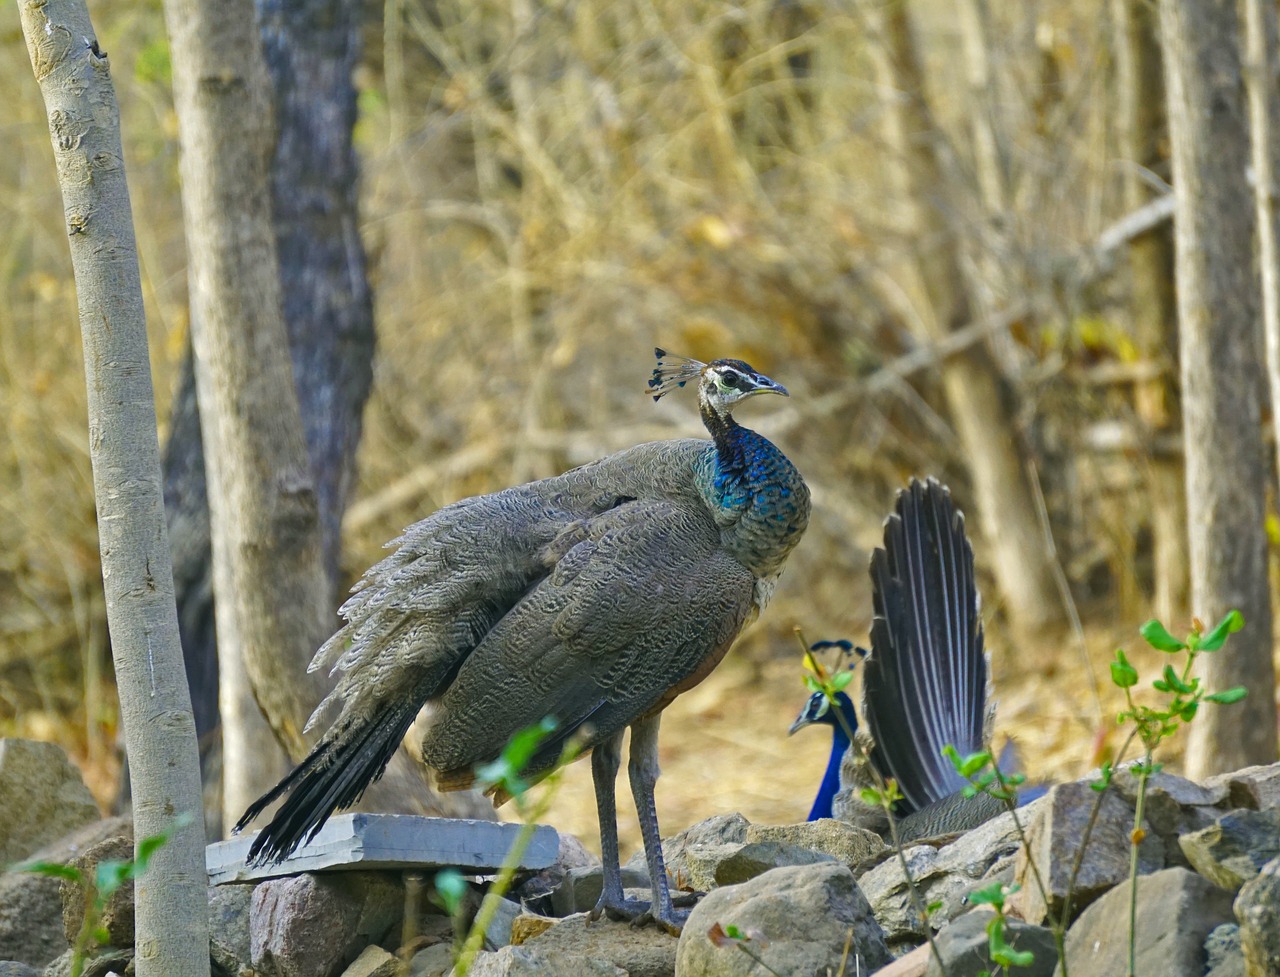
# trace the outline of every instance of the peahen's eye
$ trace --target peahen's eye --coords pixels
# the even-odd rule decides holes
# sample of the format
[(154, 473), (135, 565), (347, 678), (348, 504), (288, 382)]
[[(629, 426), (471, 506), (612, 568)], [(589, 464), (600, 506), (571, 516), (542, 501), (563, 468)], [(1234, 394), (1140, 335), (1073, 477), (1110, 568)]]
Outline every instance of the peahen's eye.
[(739, 374), (732, 370), (726, 370), (721, 375), (721, 381), (725, 387), (737, 387), (740, 379)]

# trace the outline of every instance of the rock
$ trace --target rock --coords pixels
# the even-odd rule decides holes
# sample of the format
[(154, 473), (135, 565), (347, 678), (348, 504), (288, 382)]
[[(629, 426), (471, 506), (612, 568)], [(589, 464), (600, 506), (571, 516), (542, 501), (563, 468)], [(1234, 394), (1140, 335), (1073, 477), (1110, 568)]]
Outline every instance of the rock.
[(1247, 881), (1257, 875), (1262, 866), (1280, 854), (1280, 807), (1259, 811), (1245, 809), (1233, 811), (1219, 817), (1213, 825), (1178, 838), (1181, 850), (1193, 868), (1216, 885), (1235, 892)]
[(1255, 877), (1243, 884), (1234, 904), (1234, 912), (1240, 926), (1240, 940), (1243, 953), (1245, 973), (1250, 977), (1280, 977), (1280, 857), (1268, 862)]
[[(603, 886), (603, 869), (597, 865), (576, 867), (568, 870), (559, 886), (551, 895), (551, 911), (558, 916), (567, 916), (577, 912), (586, 912), (594, 908), (600, 897)], [(621, 869), (623, 888), (649, 888), (648, 870), (638, 869), (629, 863)]]
[(542, 933), (556, 924), (557, 920), (545, 916), (524, 912), (513, 921), (512, 927), (511, 942), (516, 945), (522, 945)]
[[(569, 833), (559, 833), (559, 853), (554, 864), (527, 879), (514, 889), (511, 894), (512, 898), (536, 913), (547, 915), (555, 912), (553, 900), (555, 891), (561, 886), (569, 870), (601, 868), (601, 860), (585, 847), (581, 840)], [(577, 910), (570, 908), (560, 915), (566, 915)]]
[[(697, 823), (667, 839), (663, 843), (664, 864), (673, 889), (679, 890), (689, 888), (691, 873), (688, 857), (691, 850), (720, 845), (745, 843), (749, 822), (739, 812), (714, 816)], [(647, 880), (648, 874), (643, 852), (638, 852), (623, 868), (643, 872)]]
[(585, 915), (580, 914), (558, 922), (538, 936), (526, 942), (523, 946), (549, 958), (592, 959), (608, 963), (632, 977), (672, 977), (675, 970), (677, 939), (652, 925), (638, 928), (624, 922), (617, 922), (605, 918), (591, 923)]
[[(1144, 818), (1163, 843), (1167, 868), (1176, 865), (1190, 867), (1177, 841), (1180, 836), (1209, 827), (1224, 812), (1229, 792), (1225, 785), (1204, 786), (1176, 775), (1161, 771), (1149, 778), (1144, 805)], [(1132, 808), (1136, 803), (1139, 780), (1130, 767), (1124, 767), (1114, 772), (1113, 786)]]
[[(1056, 785), (1040, 803), (1036, 817), (1030, 821), (1027, 832), (1030, 849), (1048, 896), (1047, 906), (1027, 859), (1026, 851), (1018, 851), (1014, 879), (1022, 888), (1010, 898), (1010, 906), (1028, 922), (1043, 923), (1051, 913), (1057, 918), (1064, 906), (1076, 858), (1099, 796), (1085, 780)], [(1131, 834), (1135, 812), (1117, 792), (1108, 791), (1101, 795), (1101, 805), (1070, 893), (1073, 917), (1108, 890), (1128, 877)], [(1163, 843), (1144, 820), (1148, 833), (1139, 846), (1139, 873), (1144, 874), (1163, 868)]]
[[(942, 977), (944, 972), (949, 977), (976, 977), (984, 971), (994, 973), (997, 968), (990, 955), (987, 927), (995, 915), (988, 911), (972, 911), (959, 917), (940, 930), (934, 940), (945, 969), (939, 966), (938, 959), (931, 954), (925, 973), (930, 977)], [(1017, 968), (1018, 977), (1051, 977), (1058, 963), (1057, 950), (1050, 929), (1007, 918), (1005, 928), (1005, 938), (1016, 950), (1033, 952), (1035, 960), (1029, 966)]]
[[(929, 918), (935, 929), (971, 909), (966, 899), (969, 892), (997, 879), (1011, 882), (1014, 856), (1020, 847), (1013, 812), (998, 816), (941, 848), (918, 844), (904, 851), (911, 877), (920, 892), (922, 906), (935, 902), (942, 904)], [(897, 857), (891, 856), (859, 878), (859, 885), (870, 903), (891, 947), (917, 943), (925, 937), (924, 923), (916, 909)], [(1016, 812), (1019, 818), (1034, 817), (1038, 802)]]
[(1241, 945), (1240, 928), (1237, 923), (1223, 923), (1212, 930), (1206, 940), (1204, 946), (1206, 957), (1206, 977), (1245, 977), (1244, 960)]
[(697, 891), (709, 891), (720, 886), (739, 884), (777, 867), (804, 865), (836, 860), (832, 855), (776, 840), (715, 845), (690, 846), (685, 853), (688, 876), (681, 878), (681, 884)]
[(855, 870), (866, 860), (879, 856), (888, 847), (882, 838), (873, 832), (838, 820), (825, 818), (814, 821), (789, 825), (771, 826), (751, 824), (747, 825), (745, 841), (750, 842), (779, 842), (827, 854)]
[(930, 946), (926, 943), (898, 957), (884, 967), (875, 972), (875, 977), (924, 977), (930, 962), (933, 958)]
[(549, 953), (525, 946), (507, 946), (498, 951), (479, 953), (467, 977), (576, 977), (630, 977), (624, 970), (603, 960), (571, 958), (561, 953)]
[[(106, 977), (110, 974), (133, 975), (133, 950), (109, 948), (87, 959), (81, 972), (81, 977)], [(43, 977), (70, 977), (72, 970), (73, 951), (68, 950), (43, 970)]]
[(253, 889), (249, 926), (252, 967), (266, 977), (336, 977), (371, 943), (378, 942), (402, 916), (403, 896), (397, 877), (380, 873), (344, 872), (304, 875), (265, 881)]
[[(1164, 977), (1202, 977), (1206, 962), (1205, 941), (1211, 931), (1224, 922), (1231, 922), (1231, 894), (1190, 871), (1177, 866), (1138, 878), (1136, 929), (1136, 972)], [(1067, 933), (1066, 952), (1072, 977), (1122, 977), (1126, 974), (1129, 927), (1129, 887), (1122, 884), (1094, 901), (1080, 916)]]
[(399, 961), (393, 954), (375, 944), (366, 947), (343, 973), (341, 977), (399, 977)]
[(40, 972), (27, 964), (15, 961), (0, 961), (0, 977), (41, 977)]
[(208, 893), (210, 941), (210, 954), (215, 977), (237, 977), (250, 969), (252, 956), (249, 932), (253, 887), (245, 885), (209, 886)]
[(445, 977), (453, 970), (454, 958), (452, 944), (442, 943), (433, 945), (419, 951), (411, 958), (409, 968), (409, 977)]
[[(108, 899), (100, 917), (100, 925), (107, 930), (107, 945), (120, 949), (134, 946), (134, 927), (135, 905), (133, 880), (126, 880)], [(82, 878), (93, 879), (100, 861), (115, 861), (126, 862), (134, 857), (134, 838), (131, 824), (125, 824), (119, 832), (90, 846), (70, 860), (69, 864), (81, 873)], [(64, 934), (68, 944), (73, 944), (82, 927), (86, 912), (86, 888), (83, 884), (64, 879), (60, 884), (61, 914)]]
[[(23, 962), (36, 967), (44, 967), (69, 948), (63, 930), (61, 888), (59, 879), (27, 873), (11, 871), (0, 875), (0, 957)], [(86, 825), (54, 843), (32, 854), (29, 859), (65, 864), (93, 845), (128, 828), (130, 821), (126, 818), (109, 818)]]
[(514, 920), (521, 914), (522, 908), (519, 904), (505, 898), (497, 899), (496, 911), (485, 932), (484, 944), (486, 949), (493, 949), (510, 944), (512, 940), (512, 928)]
[(1205, 785), (1210, 788), (1225, 787), (1228, 793), (1228, 806), (1235, 808), (1247, 808), (1257, 810), (1266, 810), (1280, 806), (1280, 762), (1263, 766), (1254, 766), (1209, 778)]
[(0, 866), (24, 860), (40, 849), (101, 818), (100, 813), (78, 770), (58, 745), (33, 740), (6, 738), (0, 740), (0, 810), (7, 813), (0, 821)]
[(445, 977), (453, 970), (454, 958), (452, 944), (442, 943), (433, 945), (419, 951), (411, 958), (409, 966), (409, 977)]
[(753, 949), (769, 968), (786, 977), (811, 977), (840, 972), (847, 939), (851, 938), (850, 958), (844, 965), (845, 974), (866, 974), (891, 961), (883, 933), (849, 869), (833, 860), (815, 864), (774, 869), (749, 881), (713, 890), (694, 908), (677, 945), (676, 970), (682, 974), (726, 977), (764, 972), (750, 956), (734, 945), (718, 946), (709, 935), (717, 927), (735, 926), (753, 939)]

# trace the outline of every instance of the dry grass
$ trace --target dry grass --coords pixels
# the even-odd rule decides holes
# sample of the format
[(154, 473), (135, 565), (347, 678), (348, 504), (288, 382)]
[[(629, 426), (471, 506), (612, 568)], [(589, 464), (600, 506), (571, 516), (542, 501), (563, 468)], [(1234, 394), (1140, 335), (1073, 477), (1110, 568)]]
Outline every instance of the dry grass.
[[(655, 343), (696, 356), (741, 355), (789, 385), (794, 398), (748, 417), (794, 458), (815, 489), (815, 519), (766, 618), (713, 678), (670, 710), (659, 804), (669, 830), (730, 808), (764, 821), (803, 817), (826, 755), (818, 733), (787, 741), (784, 731), (802, 702), (792, 625), (814, 636), (864, 636), (869, 605), (864, 567), (895, 488), (914, 472), (943, 476), (964, 506), (968, 479), (929, 372), (869, 399), (859, 392), (862, 379), (914, 347), (894, 271), (905, 249), (889, 178), (895, 165), (878, 138), (880, 106), (856, 4), (583, 0), (548, 4), (399, 0), (386, 6), (388, 31), (371, 26), (361, 88), (366, 238), (373, 258), (380, 343), (356, 497), (347, 521), (346, 564), (353, 576), (379, 556), (381, 542), (443, 502), (563, 469), (642, 439), (698, 433), (694, 405), (671, 397), (656, 406), (641, 394)], [(9, 226), (0, 250), (0, 731), (57, 739), (85, 763), (100, 799), (113, 792), (115, 723), (100, 592), (74, 298), (44, 117), (12, 8), (0, 6), (0, 84), (7, 151), (0, 155), (0, 200)], [(1089, 419), (1128, 412), (1124, 391), (1076, 386), (1064, 369), (1078, 359), (1116, 356), (1120, 339), (1084, 348), (1075, 327), (1082, 308), (1097, 312), (1123, 338), (1112, 295), (1077, 295), (1062, 269), (1110, 216), (1119, 176), (1108, 160), (1106, 76), (1096, 1), (1062, 9), (1009, 6), (998, 61), (1014, 203), (1000, 235), (974, 232), (1004, 273), (991, 298), (1028, 297), (1038, 309), (1003, 354), (1029, 422), (1051, 447), (1042, 469), (1060, 546), (1080, 595), (1106, 598), (1131, 561), (1144, 503), (1132, 458), (1117, 482), (1073, 440)], [(185, 277), (166, 51), (159, 5), (103, 1), (94, 13), (120, 92), (161, 415), (185, 338)], [(1096, 710), (1078, 654), (1053, 638), (1015, 649), (1001, 639), (999, 607), (986, 586), (1004, 725), (1022, 740), (1030, 769), (1053, 776), (1076, 774), (1089, 765)], [(976, 226), (985, 219), (973, 205), (956, 31), (944, 7), (920, 17), (931, 79), (957, 154), (949, 206)], [(576, 766), (555, 819), (592, 839), (586, 765)], [(1099, 658), (1113, 639), (1093, 623), (1089, 643)]]

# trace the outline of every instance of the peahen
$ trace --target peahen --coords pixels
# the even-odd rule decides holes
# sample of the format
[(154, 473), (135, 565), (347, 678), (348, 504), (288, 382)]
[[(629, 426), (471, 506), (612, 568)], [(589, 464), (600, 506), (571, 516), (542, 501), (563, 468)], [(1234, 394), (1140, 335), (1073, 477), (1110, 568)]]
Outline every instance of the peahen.
[[(376, 778), (425, 705), (421, 754), (445, 791), (472, 785), (475, 765), (494, 759), (514, 733), (549, 716), (557, 721), (556, 733), (541, 743), (524, 773), (534, 779), (551, 771), (569, 737), (577, 735), (591, 753), (604, 863), (603, 892), (594, 911), (639, 921), (652, 918), (669, 931), (678, 932), (685, 916), (671, 905), (653, 794), (658, 771), (657, 733), (662, 709), (709, 674), (745, 626), (767, 605), (787, 556), (806, 530), (810, 491), (793, 465), (770, 441), (734, 421), (736, 405), (757, 394), (787, 395), (785, 388), (738, 359), (704, 363), (660, 351), (648, 390), (655, 400), (685, 384), (697, 384), (701, 417), (712, 438), (642, 443), (561, 475), (450, 504), (403, 532), (392, 555), (370, 569), (340, 611), (347, 622), (316, 654), (311, 669), (332, 666), (338, 684), (313, 715), (309, 727), (332, 705), (341, 705), (336, 720), (301, 764), (244, 812), (238, 831), (281, 796), (284, 802), (250, 847), (253, 861), (280, 861), (317, 831), (335, 810), (353, 804)], [(615, 790), (623, 731), (632, 731), (629, 769), (652, 885), (652, 904), (624, 899), (618, 857)]]
[(812, 694), (790, 732), (817, 723), (833, 726), (832, 753), (809, 819), (834, 816), (882, 830), (883, 812), (862, 804), (856, 794), (873, 780), (851, 745), (844, 724), (860, 739), (864, 753), (883, 779), (894, 778), (904, 798), (895, 810), (901, 839), (906, 840), (968, 830), (1004, 811), (1004, 805), (984, 794), (966, 799), (959, 793), (966, 784), (941, 750), (952, 744), (962, 755), (984, 749), (989, 741), (988, 675), (972, 550), (965, 534), (963, 516), (955, 509), (948, 490), (935, 480), (914, 480), (898, 495), (895, 513), (885, 521), (883, 548), (876, 549), (871, 560), (874, 617), (871, 632), (872, 647), (863, 667), (863, 714), (868, 730), (859, 732), (853, 702), (841, 691), (834, 696), (834, 705), (820, 692)]

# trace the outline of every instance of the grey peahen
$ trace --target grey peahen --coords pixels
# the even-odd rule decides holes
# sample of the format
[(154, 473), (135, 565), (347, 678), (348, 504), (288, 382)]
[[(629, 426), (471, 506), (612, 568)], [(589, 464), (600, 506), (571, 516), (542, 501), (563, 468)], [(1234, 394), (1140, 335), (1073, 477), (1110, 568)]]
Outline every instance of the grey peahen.
[[(701, 416), (711, 437), (641, 444), (555, 477), (450, 504), (403, 532), (392, 555), (369, 570), (340, 611), (347, 622), (316, 654), (311, 669), (332, 666), (338, 684), (312, 717), (312, 726), (331, 704), (342, 706), (336, 720), (301, 764), (245, 812), (237, 831), (282, 795), (284, 802), (250, 847), (251, 860), (281, 860), (311, 836), (335, 810), (352, 804), (377, 777), (425, 705), (421, 754), (443, 790), (469, 787), (477, 764), (493, 760), (516, 732), (550, 715), (559, 725), (532, 758), (524, 774), (535, 779), (552, 770), (566, 741), (576, 734), (591, 752), (604, 862), (604, 888), (594, 912), (656, 922), (674, 933), (684, 920), (671, 903), (654, 803), (659, 717), (665, 706), (706, 677), (769, 600), (785, 561), (809, 522), (809, 489), (793, 465), (771, 442), (733, 420), (734, 407), (758, 393), (788, 396), (785, 388), (740, 360), (720, 359), (707, 364), (656, 350), (659, 362), (648, 384), (655, 401), (680, 386), (697, 384)], [(623, 731), (632, 730), (629, 770), (652, 884), (652, 904), (624, 899), (618, 859), (615, 790)]]
[[(864, 663), (862, 712), (868, 729), (860, 733), (853, 704), (843, 692), (836, 694), (834, 709), (821, 691), (811, 696), (790, 732), (818, 722), (833, 726), (832, 754), (809, 819), (834, 816), (883, 831), (883, 812), (858, 800), (859, 789), (873, 782), (858, 754), (865, 755), (883, 779), (894, 778), (904, 798), (896, 809), (900, 838), (907, 840), (968, 830), (1004, 811), (1004, 804), (984, 794), (966, 800), (960, 793), (966, 783), (941, 751), (952, 744), (962, 755), (984, 749), (989, 742), (988, 673), (972, 549), (965, 533), (963, 516), (955, 509), (948, 490), (935, 480), (914, 480), (898, 495), (895, 513), (885, 521), (883, 548), (875, 549), (871, 562), (874, 613), (870, 652)], [(852, 750), (837, 713), (860, 740), (862, 751)]]

